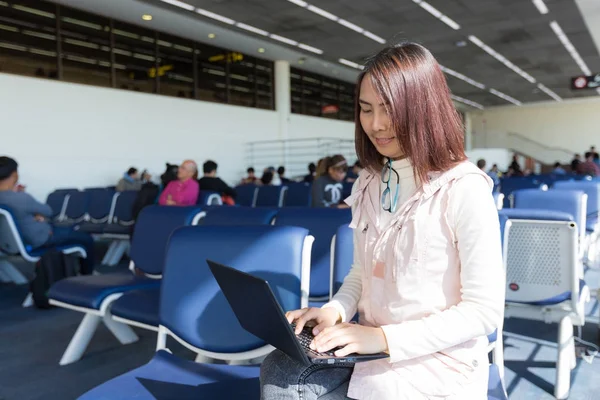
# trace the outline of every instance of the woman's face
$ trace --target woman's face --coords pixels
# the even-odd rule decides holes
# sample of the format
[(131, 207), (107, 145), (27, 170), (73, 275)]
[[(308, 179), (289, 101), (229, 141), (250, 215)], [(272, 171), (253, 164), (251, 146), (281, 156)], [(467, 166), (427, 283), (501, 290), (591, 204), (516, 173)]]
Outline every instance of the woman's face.
[(384, 156), (393, 159), (400, 159), (403, 155), (398, 139), (397, 141), (396, 135), (391, 129), (391, 123), (384, 104), (380, 101), (368, 75), (363, 78), (361, 85), (359, 101), (360, 107), (360, 122), (363, 129), (379, 153)]
[(329, 172), (330, 177), (334, 180), (338, 182), (342, 182), (345, 178), (347, 173), (345, 169), (341, 168), (330, 168), (328, 172)]

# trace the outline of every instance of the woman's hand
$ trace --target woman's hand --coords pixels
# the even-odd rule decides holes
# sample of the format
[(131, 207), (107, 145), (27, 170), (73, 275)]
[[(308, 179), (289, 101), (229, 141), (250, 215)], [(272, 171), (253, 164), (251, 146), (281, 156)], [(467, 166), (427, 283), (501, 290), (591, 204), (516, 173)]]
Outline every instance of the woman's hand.
[(298, 310), (291, 311), (286, 313), (286, 318), (290, 324), (296, 322), (295, 334), (298, 335), (309, 321), (314, 321), (318, 324), (313, 329), (313, 335), (318, 335), (318, 333), (329, 327), (334, 326), (341, 318), (338, 311), (334, 308), (326, 307), (328, 308), (305, 308)]
[(311, 344), (311, 348), (319, 352), (325, 352), (337, 347), (343, 347), (335, 352), (336, 357), (342, 357), (352, 353), (365, 354), (372, 354), (387, 351), (388, 347), (384, 332), (381, 328), (369, 327), (351, 323), (343, 323), (325, 329), (317, 335)]

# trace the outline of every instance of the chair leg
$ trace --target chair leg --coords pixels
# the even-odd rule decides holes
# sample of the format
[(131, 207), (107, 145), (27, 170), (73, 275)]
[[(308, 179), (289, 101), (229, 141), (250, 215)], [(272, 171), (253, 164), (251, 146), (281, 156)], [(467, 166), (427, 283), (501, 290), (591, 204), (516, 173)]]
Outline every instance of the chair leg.
[(118, 240), (115, 247), (108, 265), (112, 265), (110, 266), (116, 265), (120, 262), (129, 245), (128, 241), (126, 240)]
[(32, 292), (28, 292), (28, 293), (21, 306), (25, 308), (33, 306), (34, 302), (33, 301), (33, 297)]
[(117, 240), (112, 240), (102, 260), (102, 265), (113, 265), (109, 263), (112, 259), (115, 248), (117, 244)]
[(59, 365), (66, 365), (79, 360), (83, 354), (87, 347), (98, 325), (101, 320), (100, 316), (92, 314), (86, 314), (83, 319), (72, 338), (59, 363)]
[(5, 260), (0, 260), (0, 269), (4, 272), (2, 274), (8, 278), (9, 282), (13, 282), (18, 285), (28, 284), (27, 278), (11, 263)]
[(198, 363), (205, 363), (209, 364), (214, 362), (215, 361), (211, 358), (200, 354), (197, 354), (195, 358), (195, 362)]
[(113, 320), (110, 314), (106, 314), (103, 319), (103, 321), (106, 326), (117, 339), (122, 345), (134, 343), (140, 339), (133, 330), (126, 324), (121, 323)]
[(570, 389), (570, 379), (572, 360), (574, 356), (574, 350), (573, 327), (571, 319), (567, 316), (560, 320), (558, 338), (558, 351), (556, 367), (556, 380), (554, 394), (556, 399), (562, 400), (568, 398)]

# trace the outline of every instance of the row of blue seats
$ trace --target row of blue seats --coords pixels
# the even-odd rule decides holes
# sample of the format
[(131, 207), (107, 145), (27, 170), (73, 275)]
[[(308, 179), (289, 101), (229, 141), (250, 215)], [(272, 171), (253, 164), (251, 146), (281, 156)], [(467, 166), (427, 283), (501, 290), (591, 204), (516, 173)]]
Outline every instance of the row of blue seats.
[[(240, 185), (235, 188), (237, 194), (236, 203), (243, 206), (254, 207), (305, 207), (311, 205), (311, 184), (300, 182), (291, 182), (278, 186), (258, 186), (251, 184)], [(353, 183), (343, 183), (343, 189), (342, 198), (346, 198), (350, 195)]]
[[(253, 359), (268, 354), (271, 348), (241, 328), (205, 264), (205, 259), (212, 259), (268, 280), (284, 310), (307, 306), (307, 269), (310, 257), (312, 239), (309, 230), (295, 226), (277, 226), (286, 213), (293, 212), (303, 221), (311, 219), (327, 224), (322, 218), (328, 214), (340, 214), (347, 210), (324, 209), (280, 210), (275, 225), (240, 226), (239, 220), (227, 222), (224, 226), (209, 225), (218, 215), (225, 216), (232, 211), (256, 215), (267, 210), (232, 208), (214, 208), (207, 212), (203, 226), (176, 228), (163, 251), (158, 244), (169, 237), (166, 233), (176, 225), (190, 224), (201, 211), (197, 208), (178, 208), (150, 207), (141, 212), (133, 237), (131, 256), (135, 265), (145, 260), (144, 272), (160, 280), (129, 274), (129, 280), (136, 280), (142, 288), (120, 288), (110, 285), (111, 281), (122, 279), (127, 274), (117, 274), (71, 278), (55, 284), (49, 291), (55, 305), (87, 312), (60, 364), (75, 361), (86, 346), (96, 325), (102, 320), (123, 344), (136, 340), (135, 334), (114, 323), (119, 322), (158, 330), (157, 353), (148, 364), (101, 386), (84, 395), (81, 399), (153, 398), (147, 393), (157, 394), (143, 384), (143, 380), (156, 380), (166, 384), (173, 399), (189, 390), (202, 398), (219, 383), (218, 394), (213, 398), (259, 398), (256, 366), (240, 367), (190, 363), (170, 355), (166, 348), (166, 337), (171, 336), (205, 358), (229, 361)], [(352, 233), (345, 220), (336, 230), (330, 269), (333, 280), (329, 295), (336, 291), (352, 262)], [(505, 399), (498, 368), (492, 364), (490, 386), (497, 399)], [(103, 293), (104, 299), (91, 305), (85, 298), (87, 292)], [(148, 308), (155, 308), (157, 322), (144, 320)], [(149, 249), (147, 241), (152, 240), (151, 254), (146, 254)], [(164, 258), (157, 258), (159, 251), (165, 252)], [(252, 378), (252, 385), (246, 385), (248, 378)], [(208, 387), (198, 386), (213, 383)]]

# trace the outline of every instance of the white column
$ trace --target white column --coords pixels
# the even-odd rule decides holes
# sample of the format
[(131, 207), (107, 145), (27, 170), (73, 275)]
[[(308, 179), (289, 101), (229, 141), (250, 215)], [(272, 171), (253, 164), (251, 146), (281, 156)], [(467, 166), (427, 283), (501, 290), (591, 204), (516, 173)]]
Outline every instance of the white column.
[(287, 147), (287, 141), (289, 138), (289, 123), (291, 111), (291, 94), (290, 71), (290, 65), (288, 61), (279, 60), (275, 62), (275, 80), (275, 107), (278, 117), (278, 140), (282, 140), (281, 164), (287, 168), (288, 155)]
[(469, 151), (472, 150), (473, 140), (472, 136), (473, 132), (471, 112), (466, 112), (465, 115), (465, 122), (464, 120), (465, 128), (465, 151)]

